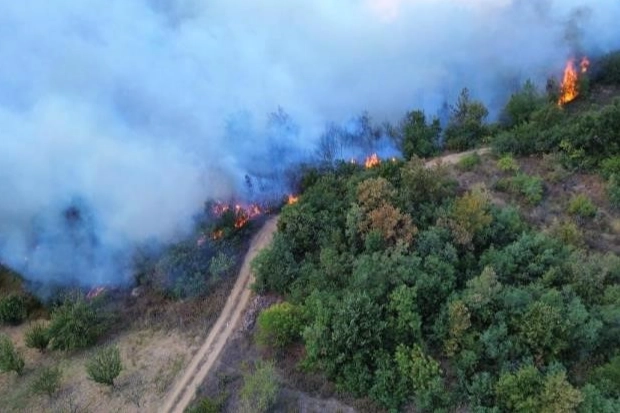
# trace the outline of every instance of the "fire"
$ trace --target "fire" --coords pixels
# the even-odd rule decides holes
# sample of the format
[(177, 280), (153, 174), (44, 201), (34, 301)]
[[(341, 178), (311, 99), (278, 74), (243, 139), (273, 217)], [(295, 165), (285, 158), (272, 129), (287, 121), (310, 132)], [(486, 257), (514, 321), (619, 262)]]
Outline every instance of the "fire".
[(297, 203), (299, 201), (299, 197), (291, 194), (288, 197), (288, 199), (287, 204), (290, 205)]
[(370, 156), (366, 158), (365, 163), (365, 167), (368, 169), (378, 166), (381, 162), (377, 154), (375, 153)]
[[(579, 95), (578, 85), (579, 75), (576, 67), (576, 63), (575, 59), (571, 59), (567, 62), (560, 90), (560, 97), (558, 103), (560, 107), (576, 99)], [(583, 57), (579, 65), (581, 74), (587, 73), (590, 63), (587, 57)]]
[(218, 240), (222, 238), (224, 233), (223, 230), (219, 229), (221, 230), (217, 230), (212, 233), (212, 239), (214, 240)]
[[(238, 204), (232, 205), (218, 202), (212, 207), (213, 214), (219, 217), (220, 216), (229, 211), (234, 212), (235, 221), (233, 226), (237, 229), (244, 227), (250, 220), (256, 218), (264, 213), (263, 208), (258, 204), (252, 204), (246, 205)], [(212, 234), (212, 239), (220, 239), (224, 234), (219, 231), (217, 231)]]

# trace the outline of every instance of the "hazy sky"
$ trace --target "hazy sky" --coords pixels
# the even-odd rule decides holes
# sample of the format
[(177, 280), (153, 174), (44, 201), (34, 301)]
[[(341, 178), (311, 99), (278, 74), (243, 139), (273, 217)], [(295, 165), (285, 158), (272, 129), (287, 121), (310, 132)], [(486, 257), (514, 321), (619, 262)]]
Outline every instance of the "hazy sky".
[[(311, 1), (185, 0), (55, 0), (1, 1), (0, 7), (0, 260), (39, 280), (68, 273), (86, 283), (118, 280), (127, 276), (116, 268), (117, 252), (148, 239), (164, 241), (183, 234), (204, 199), (231, 196), (247, 171), (287, 161), (273, 156), (273, 148), (287, 147), (287, 156), (310, 151), (327, 121), (342, 122), (366, 109), (376, 120), (395, 120), (407, 110), (420, 107), (433, 114), (444, 100), (452, 100), (465, 85), (493, 109), (499, 108), (513, 87), (528, 76), (538, 81), (560, 74), (566, 59), (579, 49), (594, 55), (620, 47), (617, 23), (620, 19), (620, 3), (616, 0), (468, 0), (315, 0)], [(89, 230), (99, 241), (85, 251), (79, 250), (60, 215), (69, 204), (78, 204), (90, 214)], [(297, 133), (268, 126), (267, 115), (282, 106), (295, 122)]]

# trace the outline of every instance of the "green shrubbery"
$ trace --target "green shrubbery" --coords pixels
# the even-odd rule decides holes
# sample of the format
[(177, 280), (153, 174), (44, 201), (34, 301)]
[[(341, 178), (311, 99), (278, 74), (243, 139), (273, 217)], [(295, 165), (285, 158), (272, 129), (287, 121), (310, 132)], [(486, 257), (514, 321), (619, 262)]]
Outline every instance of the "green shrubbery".
[(89, 378), (96, 382), (110, 386), (114, 386), (114, 381), (118, 376), (123, 368), (119, 349), (115, 346), (109, 346), (97, 351), (87, 363), (86, 368)]
[(20, 352), (16, 350), (13, 343), (8, 336), (0, 335), (0, 372), (8, 372), (13, 371), (20, 375), (21, 375), (23, 371), (25, 366), (25, 362), (23, 357)]
[(15, 294), (11, 294), (0, 299), (0, 322), (8, 324), (16, 325), (22, 322), (27, 316), (27, 309), (25, 300), (22, 295)]
[(48, 330), (51, 348), (59, 350), (73, 350), (85, 348), (93, 345), (105, 330), (105, 324), (106, 320), (103, 314), (95, 308), (92, 302), (86, 302), (80, 296), (74, 299), (68, 298), (59, 306), (52, 311), (50, 324)]
[(537, 176), (532, 176), (522, 173), (517, 173), (515, 176), (501, 179), (497, 182), (496, 187), (499, 190), (522, 196), (529, 204), (536, 205), (542, 202), (544, 190), (543, 180)]
[(49, 332), (47, 327), (40, 323), (35, 323), (26, 330), (25, 335), (25, 342), (27, 347), (37, 349), (41, 351), (45, 350), (49, 344), (50, 338)]
[(281, 349), (296, 340), (300, 338), (303, 327), (301, 314), (299, 309), (289, 303), (285, 303), (276, 304), (261, 312), (257, 320), (258, 330), (256, 337), (258, 344), (264, 347), (272, 347), (276, 349)]
[(571, 198), (567, 208), (567, 212), (573, 215), (576, 215), (582, 218), (591, 218), (595, 216), (597, 212), (597, 208), (588, 197), (582, 194), (580, 194)]
[(275, 370), (274, 364), (271, 362), (258, 361), (252, 370), (246, 371), (243, 376), (243, 385), (240, 392), (239, 411), (243, 413), (263, 413), (269, 410), (276, 400), (279, 390), (278, 380)]
[(479, 154), (475, 152), (471, 154), (463, 157), (461, 159), (458, 163), (459, 168), (468, 171), (475, 169), (475, 167), (481, 164), (481, 158)]
[(464, 150), (473, 148), (478, 145), (489, 132), (488, 126), (484, 123), (488, 115), (488, 110), (482, 103), (471, 99), (468, 90), (464, 89), (461, 93), (455, 106), (451, 108), (451, 114), (444, 133), (445, 144), (448, 149), (455, 150)]
[(505, 172), (516, 172), (519, 170), (519, 166), (516, 160), (510, 155), (503, 155), (497, 162), (497, 166), (500, 171)]
[(32, 389), (35, 393), (39, 393), (46, 394), (51, 397), (59, 390), (61, 383), (62, 375), (62, 371), (57, 367), (44, 367), (37, 375), (31, 385)]

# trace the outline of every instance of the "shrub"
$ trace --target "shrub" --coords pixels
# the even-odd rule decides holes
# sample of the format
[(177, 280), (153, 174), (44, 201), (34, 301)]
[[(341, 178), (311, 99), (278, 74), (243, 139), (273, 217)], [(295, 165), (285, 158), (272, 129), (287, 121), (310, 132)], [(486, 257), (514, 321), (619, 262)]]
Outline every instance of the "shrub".
[(504, 114), (507, 119), (509, 126), (511, 126), (524, 123), (530, 120), (533, 114), (543, 106), (545, 102), (544, 96), (540, 93), (532, 82), (528, 80), (524, 85), (521, 90), (511, 96), (504, 110)]
[(497, 182), (496, 187), (499, 190), (523, 196), (527, 202), (533, 205), (537, 205), (542, 201), (543, 193), (543, 182), (541, 178), (537, 176), (530, 176), (523, 173), (519, 173), (513, 177), (501, 179)]
[(0, 336), (0, 372), (7, 372), (14, 371), (18, 374), (21, 375), (23, 371), (25, 364), (23, 356), (16, 350), (12, 341), (6, 336)]
[(240, 411), (246, 413), (254, 412), (261, 413), (268, 411), (275, 401), (279, 390), (274, 364), (271, 362), (260, 361), (256, 363), (253, 373), (248, 371), (244, 373), (243, 378), (244, 382), (240, 392)]
[(22, 322), (27, 317), (27, 310), (25, 301), (22, 295), (15, 294), (11, 294), (0, 299), (0, 322), (8, 324), (16, 325)]
[(44, 367), (41, 371), (31, 384), (32, 390), (36, 393), (46, 394), (51, 397), (57, 392), (60, 387), (62, 375), (62, 371), (57, 367)]
[(289, 303), (285, 302), (284, 303), (276, 304), (261, 312), (257, 320), (258, 328), (258, 332), (256, 337), (258, 344), (265, 347), (271, 346), (277, 349), (282, 349), (292, 342), (299, 338), (302, 330), (301, 318), (300, 313), (298, 308)]
[(215, 400), (208, 397), (203, 398), (193, 406), (185, 410), (185, 413), (218, 413), (222, 411), (222, 407), (223, 401), (219, 400)]
[(515, 159), (510, 155), (503, 155), (497, 162), (497, 166), (500, 171), (505, 172), (516, 172), (519, 170), (519, 166)]
[(89, 378), (98, 383), (105, 384), (110, 386), (114, 386), (114, 380), (120, 373), (123, 367), (118, 347), (114, 346), (109, 346), (96, 352), (89, 362), (86, 363), (86, 368)]
[(567, 210), (570, 214), (579, 216), (583, 218), (591, 218), (595, 216), (597, 211), (596, 207), (588, 197), (582, 194), (573, 197), (569, 202)]
[(66, 299), (63, 304), (53, 310), (51, 320), (48, 331), (52, 349), (65, 350), (73, 350), (87, 347), (95, 343), (103, 331), (103, 320), (91, 303), (87, 303), (82, 298), (77, 298), (76, 300)]
[(607, 158), (601, 161), (600, 165), (601, 174), (606, 178), (608, 178), (615, 174), (620, 174), (620, 156), (612, 156), (614, 157)]
[(610, 177), (606, 185), (606, 190), (611, 206), (615, 208), (620, 208), (620, 174), (614, 174), (610, 176)]
[(555, 219), (549, 229), (550, 234), (561, 241), (565, 244), (572, 245), (576, 247), (582, 246), (584, 241), (583, 238), (583, 234), (577, 225), (573, 222), (569, 220), (565, 221), (560, 221)]
[(34, 348), (42, 351), (46, 349), (49, 343), (50, 339), (48, 329), (44, 325), (40, 323), (36, 323), (31, 326), (25, 333), (25, 340), (26, 346), (30, 348)]
[(480, 155), (476, 152), (473, 153), (465, 156), (461, 158), (461, 159), (458, 163), (458, 167), (464, 170), (469, 171), (473, 170), (476, 166), (480, 165), (481, 161), (481, 159)]

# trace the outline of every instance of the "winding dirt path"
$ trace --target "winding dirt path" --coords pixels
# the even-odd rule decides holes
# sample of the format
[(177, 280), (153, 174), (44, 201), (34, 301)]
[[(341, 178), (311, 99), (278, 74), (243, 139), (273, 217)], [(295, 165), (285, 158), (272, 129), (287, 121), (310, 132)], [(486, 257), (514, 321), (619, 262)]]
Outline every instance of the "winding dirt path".
[[(176, 383), (165, 399), (160, 411), (164, 413), (182, 413), (195, 396), (197, 390), (211, 369), (235, 328), (250, 299), (251, 292), (249, 288), (253, 278), (251, 272), (250, 264), (260, 250), (269, 245), (277, 228), (277, 216), (268, 220), (260, 231), (256, 234), (251, 243), (250, 248), (244, 259), (238, 278), (226, 302), (225, 306), (202, 346), (194, 356), (181, 377)], [(464, 157), (476, 152), (481, 155), (488, 153), (490, 148), (482, 148), (474, 150), (448, 155), (427, 161), (425, 166), (429, 168), (439, 164), (454, 164)]]
[(244, 259), (239, 275), (222, 311), (215, 324), (210, 331), (203, 345), (194, 356), (181, 377), (170, 391), (162, 404), (160, 411), (167, 413), (182, 413), (195, 396), (197, 390), (211, 369), (232, 333), (249, 301), (251, 293), (250, 286), (252, 279), (250, 264), (260, 250), (269, 245), (277, 228), (277, 216), (268, 220), (261, 229), (254, 237), (251, 242), (250, 248)]

